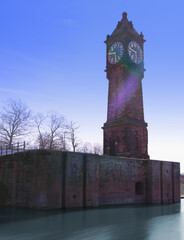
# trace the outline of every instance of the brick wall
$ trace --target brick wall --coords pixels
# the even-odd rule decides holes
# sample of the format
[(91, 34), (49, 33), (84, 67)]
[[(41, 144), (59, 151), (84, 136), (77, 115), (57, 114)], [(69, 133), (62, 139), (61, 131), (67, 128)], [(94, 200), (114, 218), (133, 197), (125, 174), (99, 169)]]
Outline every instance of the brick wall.
[(38, 208), (60, 208), (83, 207), (94, 207), (108, 205), (112, 205), (132, 203), (168, 203), (180, 201), (180, 170), (179, 163), (159, 161), (152, 160), (148, 161), (139, 159), (104, 156), (89, 154), (66, 152), (43, 150), (35, 150), (7, 156), (0, 157), (0, 205), (5, 205)]

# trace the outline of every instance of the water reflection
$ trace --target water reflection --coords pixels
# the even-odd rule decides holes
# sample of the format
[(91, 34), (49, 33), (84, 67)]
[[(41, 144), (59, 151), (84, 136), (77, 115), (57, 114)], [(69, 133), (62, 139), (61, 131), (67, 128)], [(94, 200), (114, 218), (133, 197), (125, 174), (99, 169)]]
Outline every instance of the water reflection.
[(184, 205), (183, 200), (181, 204), (163, 205), (143, 205), (131, 206), (133, 205), (110, 208), (90, 209), (86, 210), (66, 211), (55, 210), (49, 211), (44, 211), (16, 208), (0, 208), (0, 240), (11, 240), (30, 240), (53, 240), (57, 239), (68, 240), (77, 240), (81, 239), (92, 240), (109, 240), (113, 239), (118, 240), (140, 240), (145, 240), (172, 239), (178, 240), (182, 239), (183, 234), (182, 232)]

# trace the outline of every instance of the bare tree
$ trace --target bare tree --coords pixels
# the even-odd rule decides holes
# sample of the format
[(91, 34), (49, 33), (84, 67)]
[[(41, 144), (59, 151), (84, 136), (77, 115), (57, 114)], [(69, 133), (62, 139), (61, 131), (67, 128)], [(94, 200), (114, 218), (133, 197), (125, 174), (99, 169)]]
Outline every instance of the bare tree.
[(94, 143), (93, 148), (93, 153), (96, 154), (102, 155), (103, 153), (103, 149), (102, 145), (98, 143)]
[(78, 133), (79, 125), (78, 126), (75, 122), (71, 121), (70, 122), (67, 128), (70, 135), (70, 141), (72, 148), (73, 152), (74, 152), (78, 151), (81, 144), (81, 143), (78, 137)]
[(37, 142), (39, 143), (39, 148), (46, 149), (44, 148), (51, 149), (59, 149), (60, 141), (60, 137), (62, 132), (65, 128), (66, 126), (66, 122), (65, 118), (61, 115), (57, 113), (51, 113), (46, 116), (40, 113), (38, 114), (37, 114), (35, 118), (35, 122), (38, 132)]
[(70, 133), (66, 131), (63, 131), (60, 135), (59, 149), (63, 151), (69, 151), (70, 150), (69, 141), (70, 138), (67, 136), (71, 134)]
[(9, 99), (4, 105), (0, 114), (0, 137), (1, 141), (10, 146), (16, 139), (28, 134), (29, 126), (30, 126), (31, 112), (28, 108), (21, 100), (17, 100)]
[(37, 113), (35, 117), (35, 122), (38, 132), (37, 143), (38, 141), (39, 147), (39, 148), (44, 149), (46, 148), (47, 144), (48, 140), (47, 142), (48, 137), (45, 133), (44, 134), (42, 129), (44, 122), (46, 118), (47, 117), (43, 115), (45, 114), (39, 113)]
[(91, 144), (92, 143), (86, 142), (84, 143), (83, 143), (80, 149), (80, 152), (87, 153), (92, 153), (93, 152), (92, 148), (93, 148)]
[(65, 120), (63, 116), (56, 113), (52, 113), (50, 116), (50, 117), (48, 125), (50, 132), (50, 136), (49, 149), (57, 148), (56, 147), (56, 143), (59, 139), (60, 134), (61, 130), (65, 127)]
[(91, 143), (87, 142), (85, 142), (80, 149), (81, 152), (86, 153), (91, 153), (95, 154), (102, 155), (103, 151), (102, 150), (102, 145), (98, 143), (94, 143), (93, 146)]

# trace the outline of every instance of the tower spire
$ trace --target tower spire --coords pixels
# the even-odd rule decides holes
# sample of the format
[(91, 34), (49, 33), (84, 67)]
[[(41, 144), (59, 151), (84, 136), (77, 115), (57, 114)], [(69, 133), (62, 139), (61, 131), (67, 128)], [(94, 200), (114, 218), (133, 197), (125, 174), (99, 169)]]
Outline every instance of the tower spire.
[(127, 15), (126, 11), (125, 13), (124, 11), (122, 15), (122, 20), (120, 21), (124, 22), (128, 22)]

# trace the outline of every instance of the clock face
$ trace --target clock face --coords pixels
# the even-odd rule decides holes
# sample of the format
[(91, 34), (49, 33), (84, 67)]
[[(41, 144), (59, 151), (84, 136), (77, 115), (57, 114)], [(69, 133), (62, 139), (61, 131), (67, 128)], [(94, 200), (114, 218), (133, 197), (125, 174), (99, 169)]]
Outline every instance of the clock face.
[(131, 41), (128, 46), (128, 50), (129, 56), (132, 61), (137, 64), (141, 63), (143, 59), (143, 52), (140, 46), (137, 42), (133, 41)]
[(118, 63), (121, 59), (123, 55), (124, 49), (123, 44), (120, 42), (116, 42), (114, 43), (113, 43), (110, 47), (108, 51), (108, 59), (109, 63), (114, 64)]

